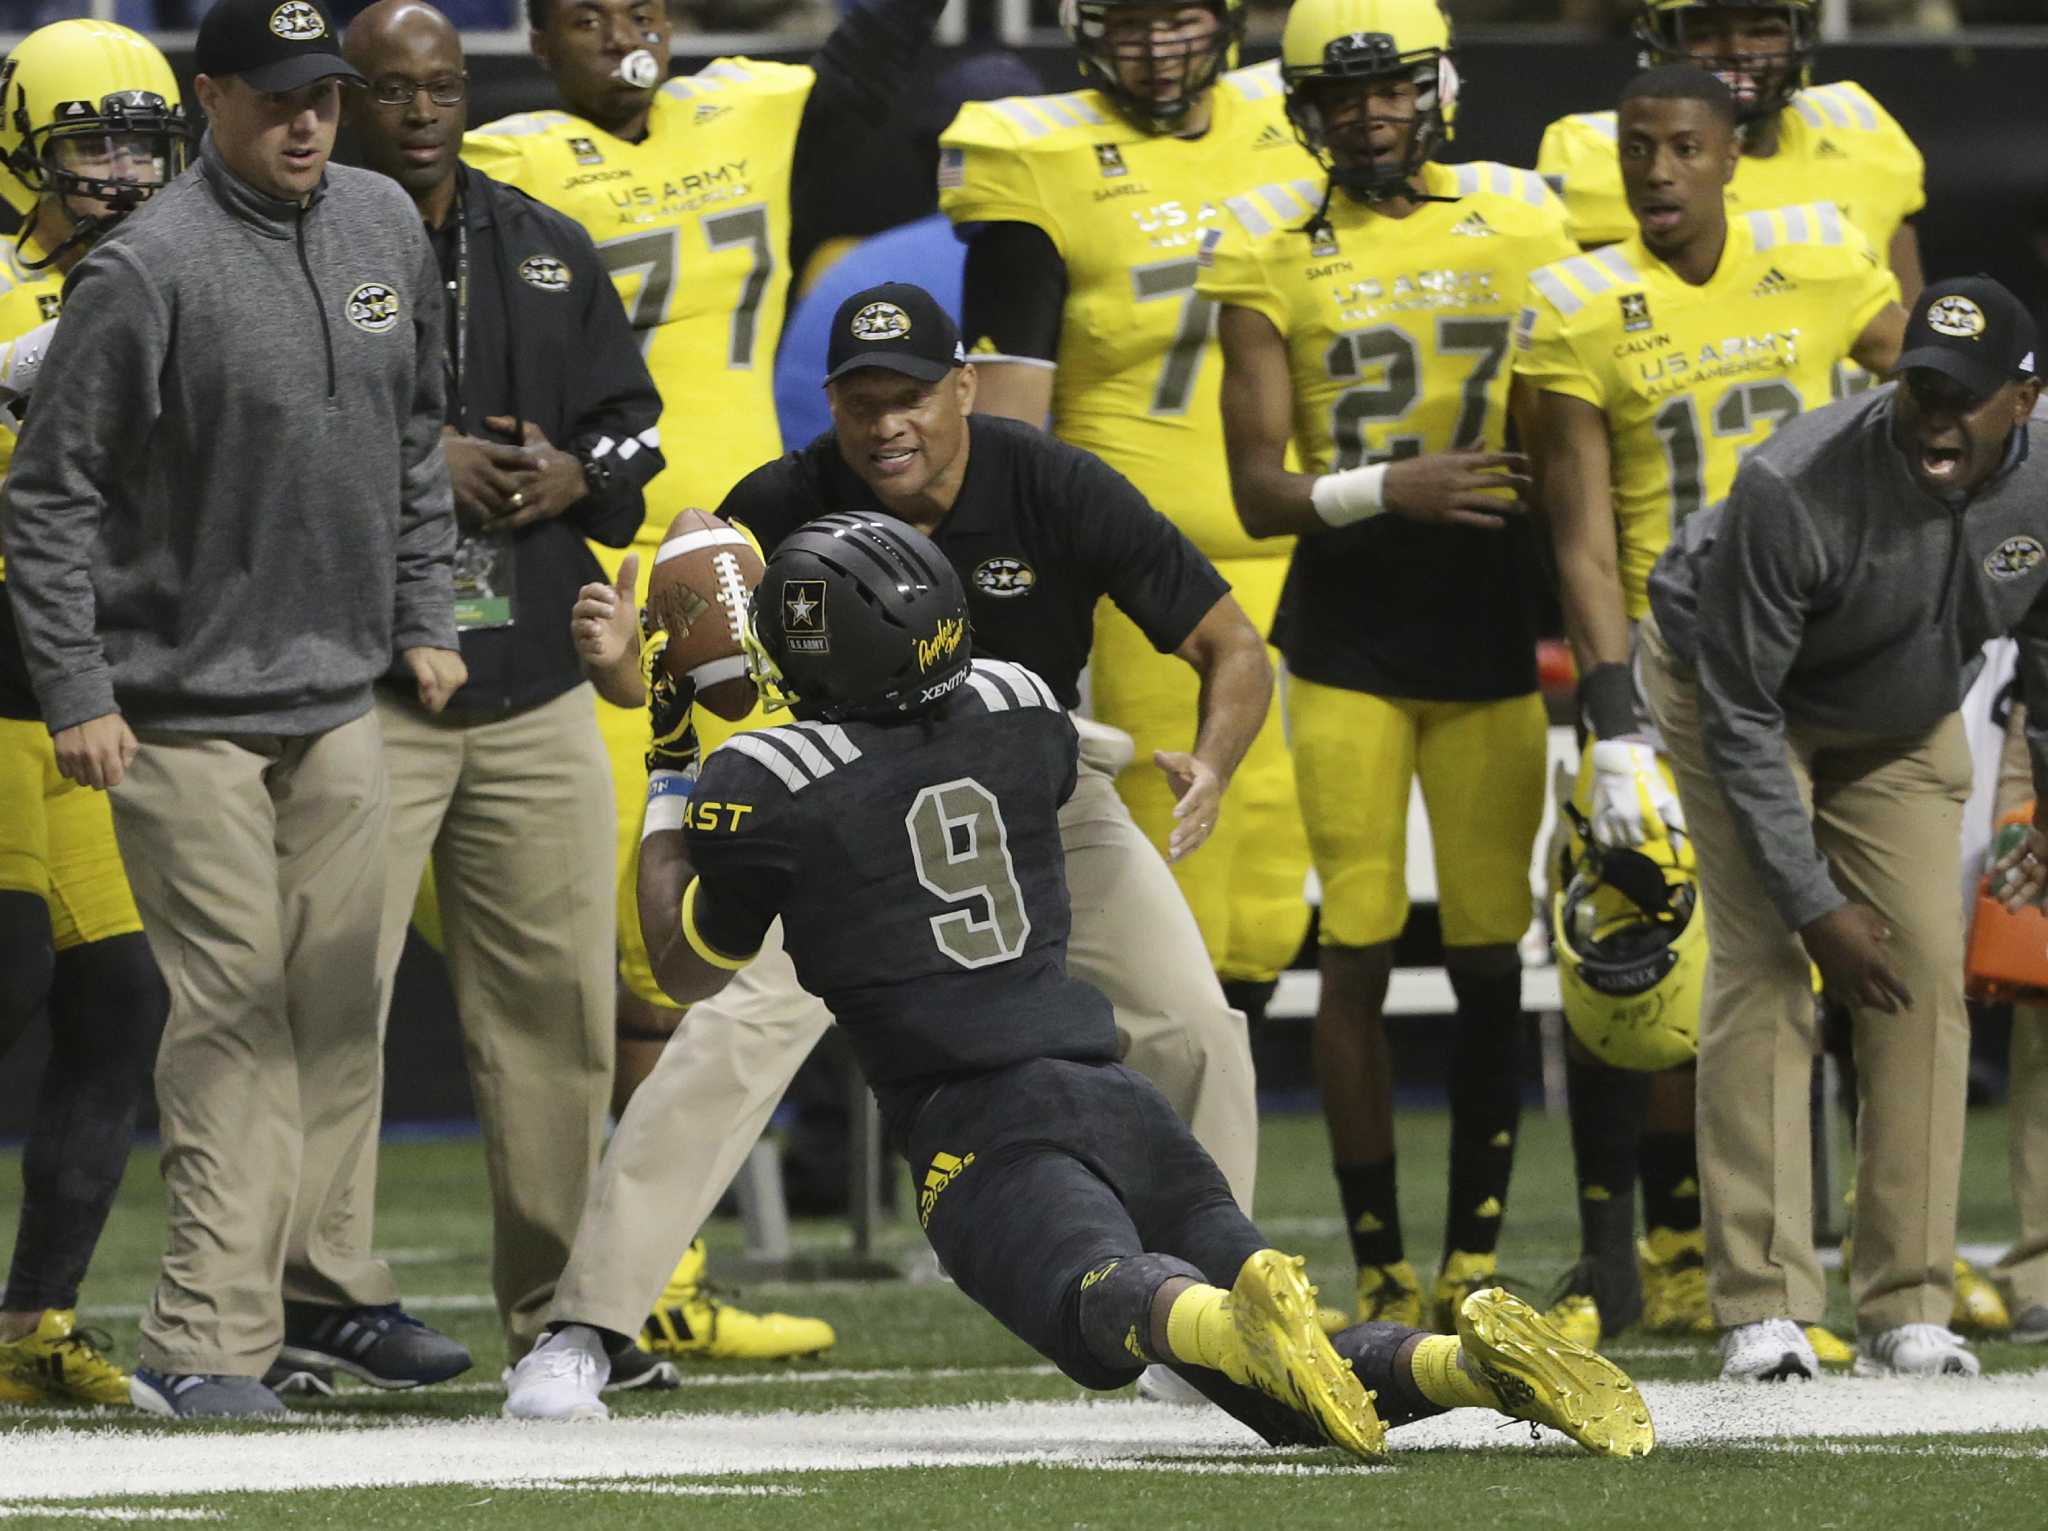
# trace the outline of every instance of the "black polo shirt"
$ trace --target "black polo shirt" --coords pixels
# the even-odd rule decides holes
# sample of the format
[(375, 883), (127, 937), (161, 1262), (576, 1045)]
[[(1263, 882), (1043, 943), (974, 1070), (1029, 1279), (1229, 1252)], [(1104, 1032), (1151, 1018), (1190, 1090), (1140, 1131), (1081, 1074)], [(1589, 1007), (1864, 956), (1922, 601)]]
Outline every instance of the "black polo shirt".
[[(966, 584), (975, 653), (1025, 665), (1044, 679), (1064, 706), (1078, 706), (1080, 677), (1092, 645), (1094, 606), (1107, 595), (1163, 653), (1175, 651), (1230, 587), (1207, 559), (1130, 482), (1098, 458), (1029, 426), (996, 416), (970, 416), (969, 464), (955, 504), (933, 535)], [(767, 552), (806, 521), (837, 511), (887, 510), (840, 456), (835, 435), (829, 431), (806, 446), (753, 471), (730, 492), (718, 513), (751, 529)]]

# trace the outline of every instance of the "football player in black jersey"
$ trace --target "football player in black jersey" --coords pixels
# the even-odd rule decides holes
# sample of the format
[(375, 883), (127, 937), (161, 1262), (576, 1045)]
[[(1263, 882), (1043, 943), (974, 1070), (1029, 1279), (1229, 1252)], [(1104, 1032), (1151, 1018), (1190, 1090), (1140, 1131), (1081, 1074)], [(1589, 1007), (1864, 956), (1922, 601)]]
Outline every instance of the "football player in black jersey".
[[(1648, 1409), (1620, 1369), (1563, 1338), (1523, 1302), (1493, 1288), (1465, 1300), (1454, 1337), (1371, 1323), (1325, 1339), (1300, 1259), (1274, 1251), (1237, 1207), (1224, 1177), (1152, 1084), (1120, 1063), (1110, 1002), (1064, 969), (1069, 912), (1057, 812), (1078, 778), (1078, 736), (1048, 685), (1023, 666), (973, 658), (963, 584), (940, 548), (907, 524), (868, 511), (814, 520), (779, 545), (753, 598), (749, 664), (770, 705), (790, 706), (797, 722), (734, 736), (706, 758), (676, 829), (654, 830), (642, 843), (638, 893), (655, 977), (680, 1004), (710, 997), (758, 951), (777, 918), (799, 977), (845, 1027), (896, 1146), (920, 1174), (919, 1214), (933, 1248), (958, 1287), (1083, 1386), (1113, 1390), (1161, 1361), (1274, 1444), (1328, 1442), (1368, 1461), (1382, 1455), (1385, 1427), (1458, 1406), (1487, 1407), (1557, 1428), (1602, 1455), (1642, 1456), (1654, 1443)], [(517, 1367), (505, 1411), (514, 1417), (599, 1417), (608, 1356), (632, 1339), (572, 1321), (560, 1326)]]

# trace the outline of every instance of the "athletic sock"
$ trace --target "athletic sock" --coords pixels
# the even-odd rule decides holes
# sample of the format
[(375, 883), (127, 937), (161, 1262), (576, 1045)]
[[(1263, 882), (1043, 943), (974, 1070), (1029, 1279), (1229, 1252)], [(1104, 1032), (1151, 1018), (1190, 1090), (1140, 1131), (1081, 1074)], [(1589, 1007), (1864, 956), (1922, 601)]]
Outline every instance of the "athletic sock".
[(1393, 1265), (1405, 1258), (1398, 1208), (1395, 1157), (1374, 1164), (1333, 1166), (1355, 1262), (1359, 1267)]
[(1449, 1086), (1451, 1113), (1450, 1180), (1444, 1251), (1447, 1259), (1454, 1252), (1491, 1253), (1497, 1248), (1512, 1171), (1521, 1104), (1521, 1037), (1520, 974), (1518, 969), (1502, 974), (1449, 974), (1459, 1007)]
[(1411, 1364), (1416, 1386), (1429, 1401), (1445, 1408), (1475, 1407), (1498, 1410), (1501, 1402), (1491, 1388), (1466, 1373), (1460, 1363), (1462, 1343), (1456, 1336), (1434, 1335), (1422, 1339), (1412, 1356)]
[(1227, 1292), (1222, 1288), (1195, 1282), (1174, 1299), (1167, 1318), (1167, 1341), (1172, 1357), (1179, 1362), (1202, 1366), (1220, 1372), (1239, 1385), (1248, 1385), (1250, 1376), (1237, 1335)]
[(1581, 1255), (1624, 1260), (1633, 1265), (1634, 1194), (1642, 1120), (1647, 1106), (1649, 1076), (1576, 1056), (1567, 1049), (1568, 1104), (1581, 1229)]
[(1692, 1233), (1701, 1227), (1697, 1139), (1691, 1133), (1646, 1133), (1640, 1143), (1642, 1188), (1646, 1226)]

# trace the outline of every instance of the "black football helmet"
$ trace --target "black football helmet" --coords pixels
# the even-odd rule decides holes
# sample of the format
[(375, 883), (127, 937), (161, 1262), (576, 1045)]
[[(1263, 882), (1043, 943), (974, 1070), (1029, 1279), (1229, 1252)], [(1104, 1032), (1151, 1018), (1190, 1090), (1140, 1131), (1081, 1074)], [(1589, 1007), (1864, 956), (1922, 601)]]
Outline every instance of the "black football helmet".
[(801, 718), (827, 721), (882, 720), (922, 712), (952, 691), (967, 676), (972, 650), (965, 593), (957, 572), (931, 540), (906, 523), (873, 511), (827, 515), (801, 526), (776, 548), (753, 595), (744, 645), (752, 674), (766, 709), (791, 708)]
[[(1643, 46), (1641, 64), (1693, 63), (1719, 76), (1736, 94), (1739, 120), (1746, 123), (1778, 115), (1810, 80), (1811, 62), (1820, 42), (1819, 0), (1642, 0), (1635, 31)], [(1694, 52), (1689, 45), (1692, 34), (1721, 11), (1776, 13), (1785, 23), (1788, 45), (1783, 53), (1761, 56), (1719, 55)]]

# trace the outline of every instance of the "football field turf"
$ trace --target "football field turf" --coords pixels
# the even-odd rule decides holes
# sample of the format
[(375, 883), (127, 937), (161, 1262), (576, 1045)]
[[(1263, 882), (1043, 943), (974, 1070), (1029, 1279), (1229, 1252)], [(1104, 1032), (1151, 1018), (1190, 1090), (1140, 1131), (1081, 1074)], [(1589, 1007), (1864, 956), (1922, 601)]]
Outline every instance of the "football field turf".
[[(1643, 1384), (1660, 1431), (1659, 1450), (1644, 1462), (1593, 1461), (1556, 1438), (1470, 1410), (1396, 1432), (1390, 1466), (1360, 1469), (1333, 1452), (1270, 1452), (1220, 1413), (1153, 1406), (1076, 1389), (942, 1281), (752, 1286), (743, 1301), (828, 1317), (840, 1331), (837, 1349), (810, 1362), (691, 1364), (681, 1390), (616, 1399), (610, 1425), (530, 1426), (498, 1420), (500, 1354), (489, 1296), (486, 1198), (479, 1144), (458, 1139), (387, 1144), (378, 1228), (413, 1311), (471, 1345), (479, 1365), (458, 1383), (413, 1394), (357, 1391), (295, 1410), (288, 1425), (197, 1428), (109, 1412), (0, 1410), (0, 1527), (170, 1521), (223, 1526), (514, 1526), (1041, 1527), (1485, 1528), (1859, 1526), (2017, 1527), (2048, 1524), (2048, 1353), (1985, 1343), (1986, 1381), (1910, 1384), (1831, 1378), (1810, 1388), (1723, 1388), (1710, 1339), (1628, 1334), (1610, 1350)], [(1319, 1122), (1285, 1115), (1267, 1120), (1259, 1219), (1277, 1244), (1302, 1252), (1332, 1298), (1350, 1283)], [(1532, 1112), (1526, 1122), (1503, 1259), (1508, 1281), (1540, 1300), (1569, 1261), (1574, 1240), (1565, 1126)], [(82, 1321), (112, 1332), (118, 1358), (132, 1360), (136, 1314), (153, 1277), (161, 1219), (154, 1151), (138, 1151), (83, 1302)], [(1403, 1114), (1404, 1215), (1411, 1257), (1433, 1270), (1441, 1211), (1446, 1122), (1440, 1112)], [(1962, 1220), (1967, 1244), (1998, 1245), (2011, 1235), (2002, 1113), (1972, 1112)], [(0, 1154), (0, 1213), (11, 1223), (19, 1155)], [(799, 1224), (802, 1242), (843, 1243), (837, 1224)], [(921, 1251), (912, 1221), (888, 1227), (893, 1250)], [(712, 1230), (715, 1253), (737, 1247), (736, 1227)], [(1847, 1297), (1835, 1283), (1833, 1321), (1844, 1328)]]

